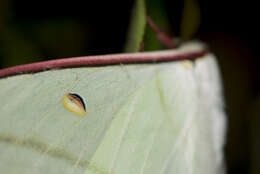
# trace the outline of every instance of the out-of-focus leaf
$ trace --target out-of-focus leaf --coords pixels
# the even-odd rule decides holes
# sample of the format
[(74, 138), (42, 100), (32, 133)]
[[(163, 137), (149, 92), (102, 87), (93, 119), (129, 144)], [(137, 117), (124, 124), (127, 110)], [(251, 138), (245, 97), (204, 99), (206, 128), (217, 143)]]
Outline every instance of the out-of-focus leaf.
[[(165, 1), (157, 0), (148, 0), (147, 3), (146, 8), (147, 6), (147, 13), (151, 18), (156, 25), (164, 32), (168, 33), (169, 31), (170, 25), (169, 25), (165, 7), (164, 2)], [(145, 31), (144, 40), (144, 49), (145, 51), (158, 50), (163, 48), (163, 47), (162, 43), (158, 40), (157, 35), (149, 26), (147, 26)]]
[(33, 44), (33, 42), (23, 36), (21, 32), (7, 28), (3, 33), (0, 33), (1, 40), (0, 42), (2, 45), (1, 49), (1, 53), (3, 57), (2, 62), (1, 62), (3, 67), (7, 67), (22, 64), (29, 63), (42, 60), (39, 58), (42, 54), (41, 52), (36, 45)]
[(137, 52), (139, 51), (141, 46), (141, 42), (143, 41), (144, 31), (145, 33), (146, 19), (146, 13), (145, 0), (136, 0), (134, 6), (132, 13), (129, 29), (128, 34), (127, 40), (125, 48), (126, 53), (127, 52)]
[(190, 39), (197, 31), (199, 27), (200, 23), (200, 10), (198, 2), (198, 0), (185, 0), (184, 2), (184, 6), (182, 19), (181, 26), (181, 38), (184, 39)]
[[(194, 66), (187, 66), (180, 61), (156, 64), (126, 65), (119, 65), (100, 67), (69, 68), (15, 76), (1, 79), (0, 84), (0, 135), (0, 167), (1, 173), (16, 174), (55, 174), (59, 173), (66, 174), (106, 174), (110, 173), (119, 174), (131, 174), (135, 173), (150, 174), (164, 174), (168, 173), (181, 174), (221, 174), (222, 164), (222, 152), (225, 124), (221, 94), (221, 85), (217, 66), (213, 55), (209, 54), (194, 62)], [(87, 115), (82, 117), (70, 112), (64, 108), (61, 99), (68, 93), (76, 93), (85, 100)], [(179, 49), (185, 50), (192, 47), (191, 44)]]
[(82, 27), (77, 22), (67, 19), (68, 20), (63, 20), (59, 19), (59, 20), (46, 21), (38, 23), (39, 24), (32, 26), (32, 31), (35, 43), (36, 43), (48, 54), (53, 56), (54, 57), (66, 57), (75, 55), (78, 56), (81, 54), (84, 54), (85, 49), (85, 42), (84, 42), (87, 34), (84, 34), (88, 32), (82, 30)]

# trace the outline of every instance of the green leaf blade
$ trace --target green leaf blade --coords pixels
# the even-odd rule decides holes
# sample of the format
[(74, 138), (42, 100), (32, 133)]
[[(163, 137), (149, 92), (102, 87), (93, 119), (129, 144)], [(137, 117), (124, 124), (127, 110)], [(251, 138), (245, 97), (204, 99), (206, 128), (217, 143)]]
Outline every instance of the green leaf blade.
[(139, 51), (141, 47), (141, 43), (142, 43), (145, 30), (146, 22), (146, 13), (145, 0), (136, 0), (134, 6), (132, 13), (131, 19), (130, 21), (130, 25), (128, 33), (127, 42), (125, 48), (125, 52), (137, 52)]
[[(170, 26), (167, 15), (166, 11), (166, 7), (164, 3), (164, 1), (158, 0), (148, 0), (147, 3), (146, 8), (147, 6), (147, 13), (151, 18), (155, 24), (159, 27), (162, 32), (169, 33), (170, 31)], [(157, 33), (154, 31), (153, 31), (151, 27), (147, 26), (145, 29), (144, 42), (144, 50), (146, 51), (159, 50), (165, 48), (164, 46), (158, 38)]]

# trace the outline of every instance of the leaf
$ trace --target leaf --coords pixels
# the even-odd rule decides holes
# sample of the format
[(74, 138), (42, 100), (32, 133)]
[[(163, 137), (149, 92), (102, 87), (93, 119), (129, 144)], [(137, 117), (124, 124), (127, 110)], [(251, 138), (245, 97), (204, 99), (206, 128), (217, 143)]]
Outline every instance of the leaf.
[(191, 39), (197, 31), (199, 27), (200, 23), (200, 10), (199, 5), (197, 0), (185, 0), (184, 2), (184, 6), (182, 19), (181, 28), (181, 38), (186, 39)]
[[(33, 74), (26, 74), (0, 79), (0, 130), (0, 173), (14, 174), (19, 172), (21, 174), (41, 173), (55, 174), (60, 173), (67, 174), (76, 173), (94, 174), (130, 174), (134, 173), (147, 174), (163, 174), (167, 173), (184, 174), (211, 174), (219, 173), (222, 168), (222, 149), (224, 141), (225, 124), (221, 94), (220, 80), (214, 55), (208, 54), (204, 57), (196, 60), (191, 66), (187, 66), (181, 61), (156, 64), (135, 64), (94, 67), (71, 68), (41, 72)], [(61, 99), (68, 93), (75, 93), (81, 96), (86, 105), (87, 115), (82, 117), (64, 109)]]
[[(149, 0), (147, 3), (146, 8), (147, 6), (147, 14), (151, 17), (153, 21), (163, 32), (168, 33), (170, 27), (167, 15), (165, 6), (164, 1), (158, 0)], [(152, 27), (147, 26), (145, 30), (144, 41), (144, 51), (159, 50), (165, 47), (161, 44), (161, 40), (160, 42), (157, 37), (157, 33), (150, 28)]]
[(0, 32), (0, 37), (2, 38), (0, 42), (2, 46), (1, 49), (1, 53), (0, 53), (3, 57), (2, 62), (3, 67), (7, 67), (25, 63), (26, 62), (40, 61), (42, 59), (34, 57), (41, 57), (38, 55), (42, 55), (41, 52), (35, 44), (31, 41), (27, 39), (18, 31), (9, 28), (1, 33)]
[(125, 48), (125, 52), (138, 52), (140, 49), (144, 34), (146, 22), (146, 13), (145, 0), (136, 0), (134, 6), (132, 13), (129, 30), (128, 33), (127, 42)]

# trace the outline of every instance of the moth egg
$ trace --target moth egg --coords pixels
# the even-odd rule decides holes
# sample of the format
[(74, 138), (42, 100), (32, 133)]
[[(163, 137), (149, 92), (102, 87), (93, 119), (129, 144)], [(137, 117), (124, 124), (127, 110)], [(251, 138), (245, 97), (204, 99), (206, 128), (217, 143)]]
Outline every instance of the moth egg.
[(80, 116), (85, 116), (86, 114), (86, 107), (83, 99), (78, 94), (72, 93), (68, 93), (64, 95), (62, 99), (62, 102), (64, 106), (64, 108), (71, 112), (76, 114)]

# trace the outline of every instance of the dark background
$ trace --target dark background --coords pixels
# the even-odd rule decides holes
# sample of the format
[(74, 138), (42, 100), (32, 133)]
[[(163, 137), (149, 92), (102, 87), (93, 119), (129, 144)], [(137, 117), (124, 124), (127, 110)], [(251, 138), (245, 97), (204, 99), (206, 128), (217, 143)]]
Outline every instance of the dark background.
[[(61, 2), (50, 0), (27, 1), (15, 0), (0, 0), (0, 68), (39, 61), (60, 58), (122, 52), (126, 39), (126, 35), (133, 4), (133, 0), (113, 1), (75, 1)], [(220, 0), (216, 1), (204, 0), (199, 0), (201, 15), (201, 24), (194, 38), (198, 38), (208, 43), (212, 51), (217, 55), (222, 73), (225, 88), (226, 108), (229, 129), (227, 136), (227, 144), (225, 150), (226, 155), (227, 169), (229, 174), (245, 174), (249, 173), (256, 174), (260, 173), (259, 160), (260, 153), (258, 149), (260, 146), (258, 133), (260, 130), (260, 122), (258, 117), (260, 112), (259, 81), (259, 52), (257, 49), (257, 36), (259, 32), (258, 5), (252, 1)], [(170, 24), (170, 30), (175, 36), (179, 36), (180, 32), (180, 27), (183, 5), (183, 1), (177, 0), (164, 0), (166, 14)]]

